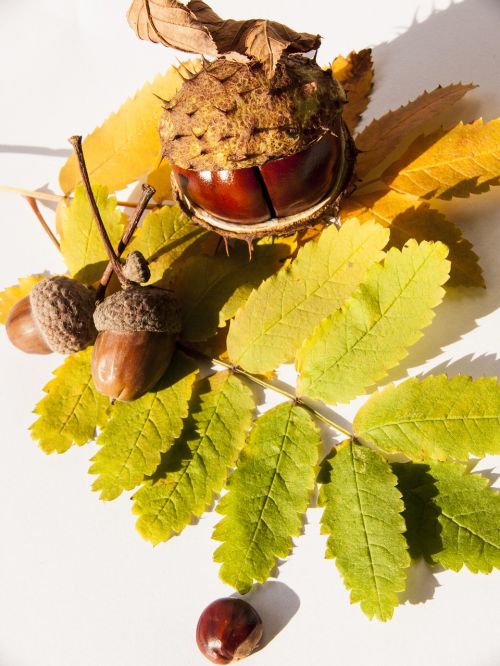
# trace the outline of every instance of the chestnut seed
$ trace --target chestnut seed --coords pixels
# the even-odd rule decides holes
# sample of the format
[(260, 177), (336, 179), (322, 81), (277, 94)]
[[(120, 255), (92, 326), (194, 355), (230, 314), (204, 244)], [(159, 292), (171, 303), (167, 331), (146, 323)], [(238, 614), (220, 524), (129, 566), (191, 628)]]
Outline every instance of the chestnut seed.
[(26, 296), (13, 305), (10, 311), (5, 325), (7, 334), (12, 344), (25, 353), (36, 354), (48, 354), (53, 352), (44, 339), (34, 318), (32, 310), (29, 296)]
[(199, 619), (196, 631), (196, 640), (201, 653), (214, 664), (227, 664), (247, 657), (256, 649), (262, 636), (263, 631), (261, 618), (253, 607), (244, 600), (235, 598), (221, 598), (211, 603), (202, 613)]

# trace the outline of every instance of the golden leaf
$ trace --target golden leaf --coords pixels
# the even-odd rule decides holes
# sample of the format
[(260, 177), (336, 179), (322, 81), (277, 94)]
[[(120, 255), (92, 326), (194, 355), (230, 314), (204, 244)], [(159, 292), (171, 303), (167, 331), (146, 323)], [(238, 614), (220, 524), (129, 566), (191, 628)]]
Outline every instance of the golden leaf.
[(441, 113), (457, 102), (469, 91), (477, 87), (472, 84), (452, 84), (445, 87), (439, 87), (430, 92), (425, 92), (414, 100), (394, 111), (390, 111), (380, 118), (373, 121), (356, 137), (356, 146), (361, 151), (356, 162), (356, 175), (362, 179), (372, 171), (412, 132), (423, 125), (432, 118)]
[(419, 241), (440, 241), (449, 247), (448, 259), (452, 262), (448, 286), (485, 287), (484, 280), (477, 256), (471, 243), (462, 236), (461, 230), (442, 213), (413, 197), (393, 191), (387, 192), (375, 192), (363, 195), (359, 194), (354, 198), (350, 199), (343, 215), (343, 221), (355, 217), (364, 222), (375, 219), (378, 223), (391, 228), (390, 245), (401, 249), (411, 237)]
[(460, 123), (448, 131), (441, 129), (425, 137), (420, 137), (412, 143), (404, 155), (388, 168), (382, 175), (383, 180), (393, 189), (423, 198), (439, 197), (446, 200), (455, 197), (467, 197), (471, 194), (488, 191), (490, 186), (500, 184), (500, 117), (485, 124), (481, 119), (469, 124)]
[(27, 277), (23, 277), (18, 280), (18, 284), (9, 287), (0, 292), (0, 324), (5, 324), (11, 309), (17, 302), (29, 294), (34, 285), (41, 281), (46, 276), (42, 275), (34, 275)]
[(333, 62), (331, 67), (333, 76), (342, 84), (347, 96), (348, 102), (343, 111), (343, 117), (350, 131), (353, 132), (358, 124), (362, 115), (367, 107), (373, 85), (373, 68), (372, 53), (371, 49), (364, 49), (359, 52), (352, 52), (345, 58), (342, 56), (337, 56)]
[[(158, 129), (162, 108), (160, 99), (169, 99), (176, 93), (183, 81), (176, 69), (172, 67), (164, 74), (158, 75), (152, 83), (146, 83), (133, 98), (129, 98), (116, 113), (111, 114), (104, 123), (84, 139), (83, 147), (91, 181), (105, 184), (110, 191), (116, 191), (156, 168), (161, 158), (161, 147)], [(72, 192), (81, 181), (79, 169), (74, 155), (71, 155), (61, 170), (59, 177), (61, 187), (64, 193)], [(187, 63), (192, 69), (196, 63)]]
[(147, 183), (155, 188), (155, 194), (153, 195), (153, 199), (160, 204), (167, 200), (172, 201), (171, 176), (171, 165), (167, 160), (163, 160), (153, 171), (151, 171), (147, 177)]

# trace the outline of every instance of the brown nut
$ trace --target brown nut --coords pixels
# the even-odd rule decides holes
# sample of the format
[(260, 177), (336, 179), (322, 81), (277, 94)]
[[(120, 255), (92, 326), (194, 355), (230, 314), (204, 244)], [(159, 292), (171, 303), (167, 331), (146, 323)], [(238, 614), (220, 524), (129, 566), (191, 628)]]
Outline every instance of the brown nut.
[(5, 325), (7, 334), (12, 344), (25, 353), (36, 354), (48, 354), (52, 352), (42, 336), (33, 316), (29, 296), (26, 296), (19, 301), (11, 308)]

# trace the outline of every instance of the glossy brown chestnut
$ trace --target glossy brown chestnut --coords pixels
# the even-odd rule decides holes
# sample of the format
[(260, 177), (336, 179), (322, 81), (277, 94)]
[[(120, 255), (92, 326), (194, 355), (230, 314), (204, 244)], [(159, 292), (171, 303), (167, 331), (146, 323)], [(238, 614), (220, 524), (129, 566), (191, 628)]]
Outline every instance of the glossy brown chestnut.
[(211, 603), (202, 613), (199, 619), (196, 631), (196, 638), (199, 649), (205, 657), (216, 664), (226, 664), (245, 658), (255, 650), (262, 636), (262, 622), (260, 617), (253, 607), (242, 599), (228, 598), (222, 598)]
[(261, 223), (273, 218), (294, 215), (308, 209), (323, 199), (333, 187), (337, 177), (337, 164), (339, 160), (339, 139), (331, 134), (327, 134), (303, 151), (281, 159), (270, 160), (261, 167), (253, 167), (231, 170), (207, 171), (198, 171), (183, 169), (177, 166), (173, 166), (173, 176), (181, 194), (194, 204), (221, 220), (244, 225)]
[(98, 334), (93, 351), (91, 367), (93, 380), (97, 390), (102, 394), (121, 401), (131, 401), (140, 397), (152, 388), (160, 380), (169, 364), (174, 350), (174, 340), (172, 334), (143, 331), (113, 331), (105, 330)]
[(53, 352), (44, 339), (34, 319), (31, 307), (29, 295), (19, 301), (11, 308), (5, 325), (7, 334), (12, 344), (25, 353), (36, 354), (48, 354)]

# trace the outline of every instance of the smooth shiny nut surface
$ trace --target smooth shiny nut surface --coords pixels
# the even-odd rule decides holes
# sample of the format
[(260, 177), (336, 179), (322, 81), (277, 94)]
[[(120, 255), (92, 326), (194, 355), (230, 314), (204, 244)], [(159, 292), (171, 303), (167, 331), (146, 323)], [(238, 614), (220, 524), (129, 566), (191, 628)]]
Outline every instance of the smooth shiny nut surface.
[(11, 308), (5, 325), (7, 334), (11, 343), (19, 349), (26, 353), (37, 354), (48, 354), (53, 352), (45, 341), (34, 319), (30, 303), (29, 295), (19, 301)]
[(199, 649), (205, 657), (215, 664), (227, 664), (245, 658), (255, 650), (262, 636), (263, 628), (261, 618), (255, 609), (244, 600), (235, 598), (222, 598), (211, 603), (202, 613), (199, 619), (196, 631), (196, 638)]
[(92, 377), (97, 390), (102, 394), (121, 401), (129, 401), (137, 399), (153, 388), (159, 381), (165, 372), (170, 362), (174, 349), (174, 341), (173, 336), (167, 333), (157, 333), (145, 331), (102, 331), (97, 337), (92, 356)]

